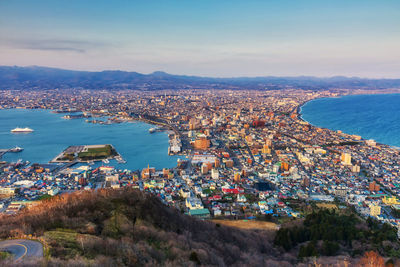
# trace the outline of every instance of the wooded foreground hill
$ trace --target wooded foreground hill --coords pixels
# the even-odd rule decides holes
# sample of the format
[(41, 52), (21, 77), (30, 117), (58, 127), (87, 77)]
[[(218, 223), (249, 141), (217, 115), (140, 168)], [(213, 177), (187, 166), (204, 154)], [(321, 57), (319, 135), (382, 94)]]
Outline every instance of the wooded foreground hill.
[(131, 188), (126, 188), (117, 190), (104, 190), (76, 192), (55, 197), (25, 211), (13, 216), (3, 216), (0, 220), (0, 238), (18, 237), (26, 234), (44, 238), (48, 244), (50, 256), (47, 265), (80, 265), (90, 264), (94, 266), (121, 266), (144, 265), (194, 266), (199, 264), (224, 266), (231, 265), (247, 265), (290, 266), (296, 261), (296, 257), (282, 257), (272, 244), (274, 233), (265, 231), (243, 231), (192, 218), (164, 205), (158, 198)]
[[(214, 223), (210, 221), (204, 221), (182, 214), (178, 210), (165, 206), (157, 197), (132, 188), (126, 187), (121, 189), (105, 189), (93, 191), (79, 191), (54, 197), (15, 215), (1, 215), (0, 220), (0, 239), (25, 237), (30, 235), (44, 241), (46, 258), (26, 260), (20, 262), (0, 261), (0, 266), (171, 266), (317, 266), (366, 266), (384, 266), (385, 260), (373, 251), (366, 257), (351, 258), (349, 254), (344, 255), (330, 249), (333, 253), (324, 253), (325, 246), (319, 254), (317, 241), (310, 241), (310, 237), (317, 236), (312, 229), (322, 229), (318, 218), (329, 218), (333, 222), (345, 217), (338, 217), (332, 212), (313, 213), (303, 221), (294, 221), (304, 225), (305, 235), (299, 235), (300, 228), (286, 227), (277, 232), (273, 230), (243, 230)], [(364, 262), (371, 262), (375, 265), (359, 265)], [(309, 256), (322, 256), (317, 259), (307, 258)], [(344, 251), (350, 250), (342, 246)], [(322, 255), (337, 255), (329, 257)]]

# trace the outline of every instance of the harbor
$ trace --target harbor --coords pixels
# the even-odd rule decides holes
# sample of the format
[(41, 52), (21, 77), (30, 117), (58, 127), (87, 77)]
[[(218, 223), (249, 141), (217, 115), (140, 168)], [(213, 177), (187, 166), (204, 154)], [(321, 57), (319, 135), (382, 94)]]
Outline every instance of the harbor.
[[(0, 133), (3, 133), (0, 138), (0, 148), (7, 150), (17, 145), (25, 149), (20, 153), (6, 153), (1, 160), (12, 162), (17, 162), (19, 158), (33, 162), (42, 164), (46, 164), (70, 145), (103, 144), (111, 143), (121, 156), (121, 159), (117, 156), (106, 165), (114, 166), (119, 168), (135, 170), (143, 168), (149, 163), (158, 168), (176, 166), (177, 156), (168, 156), (167, 152), (169, 145), (168, 132), (158, 132), (153, 134), (149, 134), (149, 129), (155, 127), (153, 124), (146, 123), (139, 121), (128, 121), (124, 123), (119, 123), (108, 126), (90, 123), (85, 123), (85, 118), (70, 119), (61, 119), (65, 114), (56, 113), (49, 110), (33, 109), (13, 109), (9, 110), (0, 110), (1, 115), (3, 119), (0, 128)], [(23, 127), (28, 126), (36, 131), (31, 134), (14, 134), (9, 131), (17, 126)], [(97, 166), (102, 163), (101, 160), (96, 162), (86, 162), (91, 166)], [(13, 118), (8, 121), (7, 117)], [(122, 119), (126, 117), (117, 116)], [(16, 119), (19, 123), (16, 125)]]

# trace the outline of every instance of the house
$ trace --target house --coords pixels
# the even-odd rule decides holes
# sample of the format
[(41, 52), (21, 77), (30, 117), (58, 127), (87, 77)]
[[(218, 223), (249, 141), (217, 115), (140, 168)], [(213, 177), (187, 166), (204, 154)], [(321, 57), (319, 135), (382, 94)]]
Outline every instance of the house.
[(208, 209), (203, 208), (201, 209), (193, 209), (189, 210), (187, 214), (191, 216), (193, 216), (201, 219), (205, 219), (210, 218), (210, 213)]
[(203, 209), (204, 207), (200, 199), (199, 199), (195, 197), (190, 197), (186, 198), (185, 206), (191, 210), (196, 209)]
[(238, 194), (237, 199), (238, 202), (246, 202), (247, 201), (246, 197), (242, 194)]
[(218, 208), (213, 208), (213, 215), (216, 216), (220, 216), (222, 213), (220, 209)]

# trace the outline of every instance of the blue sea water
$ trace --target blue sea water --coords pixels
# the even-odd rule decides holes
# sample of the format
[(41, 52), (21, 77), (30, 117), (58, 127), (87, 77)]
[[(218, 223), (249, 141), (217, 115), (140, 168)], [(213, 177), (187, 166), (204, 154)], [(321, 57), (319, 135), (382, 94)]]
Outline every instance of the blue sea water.
[[(5, 110), (0, 110), (0, 149), (11, 148), (17, 146), (24, 148), (23, 152), (17, 153), (8, 153), (1, 159), (8, 161), (27, 160), (33, 163), (47, 163), (67, 147), (71, 145), (100, 144), (112, 144), (128, 163), (120, 164), (113, 160), (108, 165), (113, 165), (120, 169), (124, 169), (135, 170), (145, 168), (148, 164), (159, 169), (166, 167), (175, 167), (177, 162), (178, 156), (168, 156), (168, 135), (164, 132), (158, 132), (151, 134), (147, 131), (155, 126), (140, 122), (127, 122), (119, 124), (103, 125), (98, 124), (86, 123), (84, 119), (77, 119), (67, 120), (62, 118), (63, 114), (56, 114), (46, 110), (7, 109)], [(27, 127), (32, 128), (35, 132), (14, 134), (9, 131), (17, 127)]]
[(381, 94), (379, 95), (360, 95), (346, 96), (335, 98), (323, 98), (314, 100), (307, 103), (301, 108), (302, 118), (312, 124), (319, 127), (328, 128), (332, 130), (341, 130), (345, 133), (359, 135), (366, 139), (373, 139), (380, 143), (400, 147), (400, 94)]

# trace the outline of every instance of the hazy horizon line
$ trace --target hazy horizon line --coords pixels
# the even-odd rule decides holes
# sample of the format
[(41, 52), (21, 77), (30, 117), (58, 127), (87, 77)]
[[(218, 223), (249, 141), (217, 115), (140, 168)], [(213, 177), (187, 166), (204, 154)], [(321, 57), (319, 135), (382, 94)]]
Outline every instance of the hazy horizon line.
[(55, 69), (68, 71), (87, 72), (93, 72), (91, 73), (99, 72), (116, 71), (132, 73), (136, 73), (144, 75), (150, 75), (159, 72), (175, 76), (199, 77), (201, 78), (224, 79), (256, 78), (269, 78), (267, 77), (276, 78), (316, 78), (321, 79), (340, 78), (355, 79), (386, 80), (396, 80), (400, 79), (400, 76), (396, 78), (380, 77), (371, 77), (349, 76), (342, 74), (333, 75), (329, 76), (305, 75), (269, 75), (267, 74), (263, 76), (258, 75), (254, 76), (247, 76), (243, 75), (237, 76), (213, 76), (205, 75), (185, 74), (181, 74), (171, 73), (167, 71), (158, 69), (151, 72), (139, 72), (134, 70), (105, 68), (100, 70), (96, 70), (92, 69), (90, 70), (86, 69), (82, 69), (76, 68), (76, 69), (59, 67), (36, 65), (0, 65), (0, 67), (9, 67), (30, 68), (34, 67), (41, 68)]

